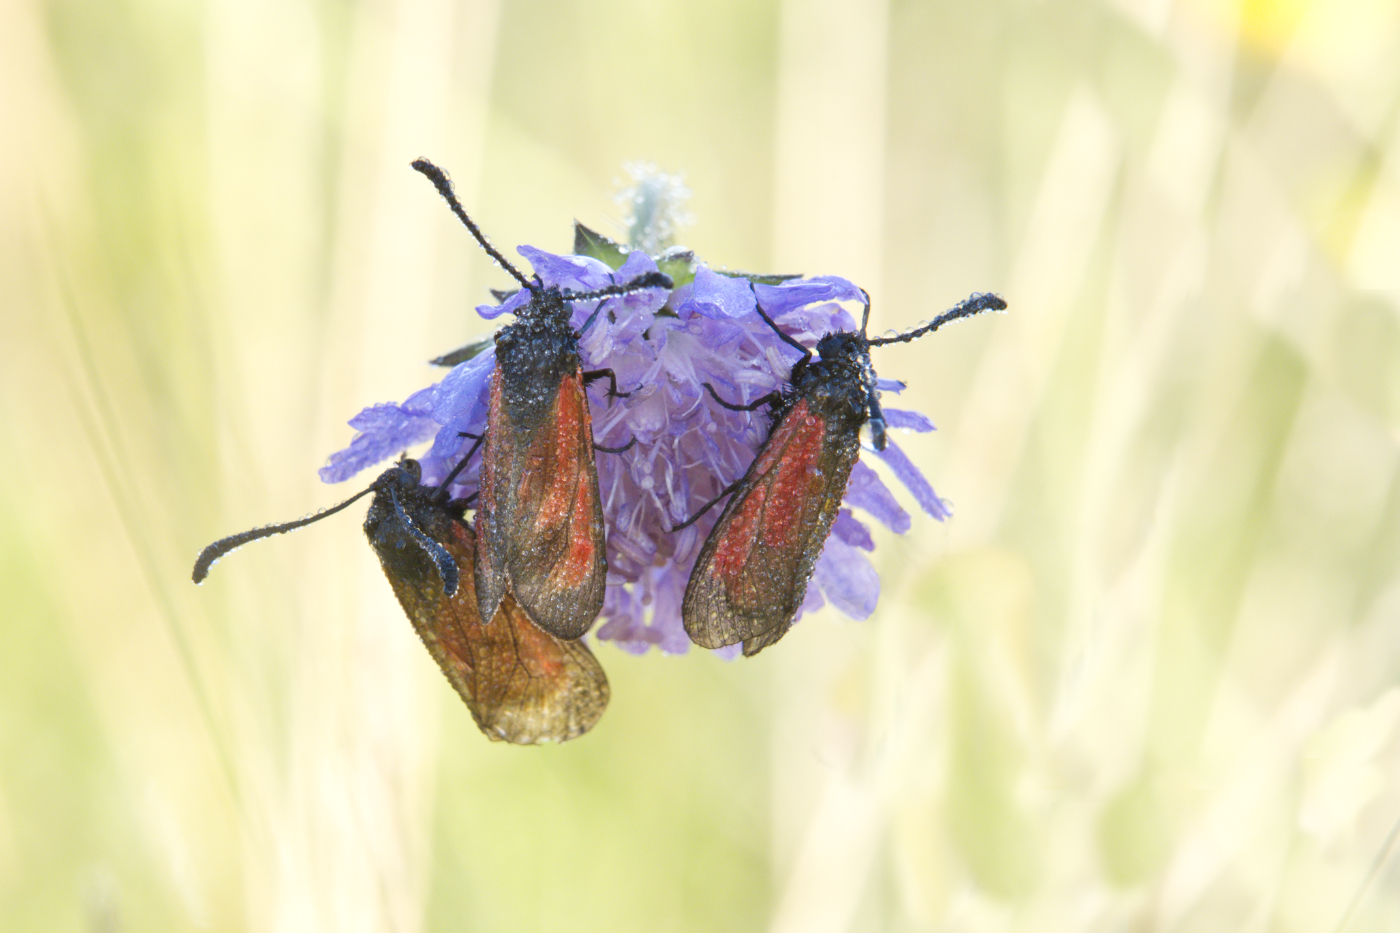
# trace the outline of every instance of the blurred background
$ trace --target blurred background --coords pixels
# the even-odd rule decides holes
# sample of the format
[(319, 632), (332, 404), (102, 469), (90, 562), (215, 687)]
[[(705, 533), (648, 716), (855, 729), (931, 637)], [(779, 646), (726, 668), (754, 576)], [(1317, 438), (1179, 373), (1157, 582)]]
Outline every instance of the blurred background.
[[(8, 931), (234, 930), (1367, 931), (1400, 927), (1400, 455), (1400, 7), (1391, 0), (736, 0), (587, 3), (532, 0), (5, 0), (0, 9), (0, 869), (0, 927)], [(873, 331), (911, 326), (977, 290), (1003, 293), (1012, 309), (879, 354), (876, 363), (941, 430), (900, 440), (958, 514), (878, 541), (885, 597), (868, 623), (819, 613), (752, 661), (597, 650), (613, 682), (613, 705), (593, 734), (561, 748), (519, 749), (486, 742), (417, 641), (359, 532), (361, 509), (237, 553), (199, 590), (188, 582), (193, 556), (216, 536), (309, 513), (359, 488), (321, 486), (314, 470), (352, 437), (344, 421), (370, 402), (399, 400), (438, 377), (423, 361), (488, 330), (469, 308), (504, 283), (409, 162), (424, 155), (451, 169), (465, 203), (498, 245), (567, 249), (574, 218), (615, 236), (622, 163), (642, 158), (686, 176), (697, 221), (679, 239), (719, 266), (851, 277), (874, 295)]]

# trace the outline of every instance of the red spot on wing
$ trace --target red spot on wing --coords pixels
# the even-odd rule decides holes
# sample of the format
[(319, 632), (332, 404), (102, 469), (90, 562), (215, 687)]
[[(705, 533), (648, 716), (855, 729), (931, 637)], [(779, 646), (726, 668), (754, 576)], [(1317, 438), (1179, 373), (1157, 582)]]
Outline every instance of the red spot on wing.
[(584, 487), (583, 476), (582, 438), (591, 436), (591, 418), (584, 396), (581, 373), (575, 372), (562, 379), (557, 398), (552, 431), (541, 432), (530, 452), (530, 481), (533, 486), (543, 486), (538, 496), (539, 510), (535, 518), (536, 529), (544, 530), (566, 522), (578, 507), (579, 490)]
[(566, 554), (553, 568), (550, 575), (551, 586), (568, 589), (572, 589), (580, 585), (592, 574), (595, 560), (595, 548), (593, 535), (588, 532), (586, 525), (592, 514), (592, 491), (580, 476), (576, 484), (573, 512), (584, 526), (574, 531), (570, 536)]
[(803, 415), (795, 411), (789, 419), (795, 422), (793, 436), (775, 466), (770, 486), (772, 491), (770, 508), (765, 511), (762, 539), (766, 545), (780, 549), (795, 545), (802, 536), (807, 516), (807, 501), (815, 481), (818, 486), (817, 464), (822, 452), (826, 425), (821, 419)]
[(753, 489), (746, 495), (742, 504), (732, 517), (722, 537), (717, 543), (712, 561), (713, 571), (723, 579), (731, 579), (743, 570), (755, 542), (756, 532), (763, 514), (767, 491), (766, 487), (760, 486)]
[(823, 419), (810, 415), (806, 400), (800, 400), (783, 418), (765, 445), (744, 488), (738, 494), (743, 497), (716, 546), (713, 561), (714, 570), (724, 579), (731, 579), (743, 572), (755, 544), (760, 543), (781, 550), (800, 543), (806, 523), (808, 499), (817, 476), (817, 463), (822, 453), (826, 427)]

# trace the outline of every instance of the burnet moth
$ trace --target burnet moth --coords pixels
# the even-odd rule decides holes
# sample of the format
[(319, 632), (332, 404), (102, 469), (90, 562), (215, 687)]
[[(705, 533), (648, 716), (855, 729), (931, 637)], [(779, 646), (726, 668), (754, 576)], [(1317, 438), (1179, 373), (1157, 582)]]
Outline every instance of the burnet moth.
[(706, 388), (719, 404), (729, 409), (752, 411), (770, 405), (772, 428), (749, 468), (739, 480), (677, 528), (690, 524), (726, 495), (732, 495), (702, 547), (688, 581), (682, 607), (683, 624), (693, 643), (711, 649), (742, 643), (744, 655), (751, 656), (782, 638), (793, 622), (842, 501), (854, 465), (859, 456), (861, 431), (868, 423), (874, 448), (886, 447), (886, 427), (869, 350), (872, 346), (911, 341), (955, 320), (990, 310), (1004, 310), (1006, 302), (994, 295), (976, 294), (926, 325), (895, 336), (875, 338), (865, 336), (870, 307), (867, 294), (860, 332), (829, 332), (818, 341), (816, 361), (809, 349), (787, 334), (758, 306), (757, 312), (779, 337), (804, 355), (792, 368), (788, 387), (743, 406), (725, 402), (707, 382)]
[(579, 638), (602, 611), (607, 570), (603, 518), (598, 488), (591, 415), (584, 384), (607, 377), (611, 394), (619, 394), (611, 370), (583, 371), (578, 340), (607, 305), (604, 300), (576, 332), (570, 324), (572, 302), (597, 300), (650, 288), (672, 288), (671, 278), (657, 271), (596, 291), (575, 293), (528, 279), (493, 248), (459, 203), (444, 171), (422, 158), (412, 166), (431, 180), (459, 219), (490, 256), (530, 293), (530, 300), (495, 337), (497, 368), (491, 377), (488, 416), (480, 472), (476, 525), (475, 588), (482, 618), (489, 618), (509, 592), (534, 622), (551, 635), (565, 639)]
[(473, 565), (476, 535), (463, 518), (462, 503), (447, 502), (446, 482), (435, 488), (423, 486), (418, 462), (405, 458), (352, 498), (308, 518), (244, 532), (213, 543), (200, 554), (193, 572), (194, 583), (203, 582), (215, 560), (251, 540), (287, 532), (336, 513), (369, 493), (374, 494), (363, 528), (403, 609), (435, 661), (465, 703), (482, 732), (492, 739), (523, 745), (565, 741), (587, 732), (603, 714), (611, 692), (602, 666), (582, 642), (560, 640), (538, 629), (508, 593), (488, 626), (481, 623), (472, 575), (458, 570)]

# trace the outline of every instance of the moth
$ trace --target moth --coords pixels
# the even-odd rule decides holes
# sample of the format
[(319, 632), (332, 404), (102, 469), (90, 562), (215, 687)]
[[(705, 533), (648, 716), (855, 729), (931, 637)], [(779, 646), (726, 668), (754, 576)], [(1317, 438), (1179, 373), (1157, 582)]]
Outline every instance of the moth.
[(422, 485), (419, 463), (406, 458), (380, 475), (369, 487), (345, 501), (308, 518), (240, 533), (213, 543), (200, 554), (192, 574), (195, 584), (203, 581), (216, 560), (244, 543), (295, 529), (335, 514), (369, 493), (374, 493), (363, 528), (399, 601), (427, 649), (468, 708), (481, 731), (492, 739), (518, 744), (562, 742), (584, 734), (599, 720), (609, 702), (610, 688), (602, 667), (583, 642), (557, 639), (536, 627), (509, 594), (504, 595), (489, 625), (481, 622), (472, 576), (458, 571), (473, 564), (476, 546), (475, 534), (464, 518), (463, 504), (447, 501), (446, 482), (435, 488)]
[[(476, 512), (477, 546), (473, 581), (482, 619), (491, 617), (508, 593), (545, 632), (562, 639), (580, 638), (602, 611), (607, 570), (603, 517), (599, 495), (591, 417), (585, 384), (607, 378), (611, 395), (619, 395), (611, 370), (583, 371), (578, 338), (591, 327), (607, 303), (603, 300), (576, 332), (570, 322), (573, 302), (604, 299), (650, 288), (671, 289), (673, 280), (657, 271), (596, 291), (576, 293), (527, 278), (492, 247), (461, 206), (444, 171), (422, 158), (412, 165), (429, 179), (483, 249), (529, 293), (529, 301), (495, 337), (497, 367), (492, 375)], [(597, 448), (611, 453), (625, 449)]]
[(727, 495), (729, 500), (702, 547), (690, 575), (682, 606), (683, 624), (693, 643), (711, 649), (741, 643), (747, 657), (780, 640), (793, 623), (846, 491), (852, 469), (859, 456), (861, 431), (869, 425), (872, 445), (879, 451), (886, 447), (886, 427), (869, 348), (895, 342), (909, 342), (955, 320), (990, 310), (1004, 310), (1006, 302), (994, 295), (976, 294), (926, 325), (895, 336), (875, 338), (865, 336), (871, 303), (866, 295), (860, 332), (829, 332), (818, 341), (815, 360), (811, 350), (787, 334), (758, 306), (758, 315), (786, 342), (804, 355), (792, 367), (788, 386), (746, 405), (728, 404), (707, 382), (706, 389), (725, 408), (747, 412), (770, 405), (771, 430), (745, 475), (674, 530), (691, 523)]

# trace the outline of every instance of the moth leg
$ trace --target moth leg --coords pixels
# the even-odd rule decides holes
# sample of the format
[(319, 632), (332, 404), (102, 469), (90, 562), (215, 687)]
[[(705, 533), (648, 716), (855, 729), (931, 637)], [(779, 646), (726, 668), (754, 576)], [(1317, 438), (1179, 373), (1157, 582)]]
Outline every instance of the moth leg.
[(595, 443), (593, 445), (595, 451), (613, 454), (619, 454), (625, 452), (630, 449), (637, 443), (637, 439), (634, 435), (628, 443), (619, 447), (609, 447)]
[(472, 457), (484, 442), (484, 434), (479, 435), (466, 432), (458, 432), (460, 436), (473, 439), (475, 442), (467, 453), (447, 475), (439, 485), (435, 493), (438, 498), (446, 497), (448, 488), (452, 482), (465, 468)]
[(704, 386), (717, 403), (728, 410), (750, 412), (762, 407), (776, 403), (781, 400), (781, 394), (777, 392), (771, 392), (746, 405), (738, 405), (727, 402), (721, 398), (710, 383), (703, 383)]
[[(811, 350), (783, 331), (778, 326), (767, 314), (756, 299), (755, 310), (762, 319), (775, 333), (780, 339), (803, 354), (803, 362), (810, 360), (812, 354)], [(869, 306), (867, 297), (867, 314)]]
[(609, 389), (607, 394), (609, 398), (618, 398), (629, 397), (630, 393), (618, 392), (615, 373), (610, 369), (600, 369), (581, 373), (585, 384), (606, 378), (609, 382)]
[(704, 505), (689, 518), (681, 523), (668, 529), (672, 533), (682, 530), (695, 522), (716, 504), (736, 490), (743, 481), (743, 477), (741, 477)]

